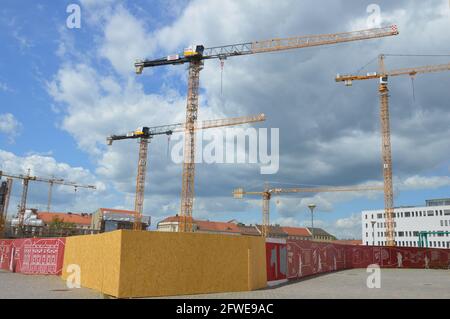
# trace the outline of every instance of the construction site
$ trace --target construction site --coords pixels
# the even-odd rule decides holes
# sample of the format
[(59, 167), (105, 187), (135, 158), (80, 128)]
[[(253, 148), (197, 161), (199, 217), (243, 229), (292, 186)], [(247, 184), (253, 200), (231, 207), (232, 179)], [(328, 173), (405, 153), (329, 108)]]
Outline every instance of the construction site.
[[(116, 158), (118, 165), (126, 161), (133, 170), (120, 170), (134, 182), (121, 182), (122, 191), (108, 194), (109, 187), (80, 175), (58, 175), (59, 170), (40, 172), (39, 163), (11, 165), (11, 161), (0, 162), (0, 264), (0, 298), (36, 298), (40, 288), (25, 288), (43, 283), (41, 298), (55, 298), (291, 298), (450, 298), (447, 285), (450, 266), (450, 198), (442, 198), (448, 190), (444, 185), (441, 193), (426, 191), (426, 206), (405, 205), (401, 193), (408, 183), (396, 177), (402, 174), (408, 182), (424, 172), (405, 173), (407, 164), (393, 157), (396, 145), (403, 145), (395, 130), (405, 130), (405, 124), (391, 123), (393, 115), (398, 117), (400, 105), (391, 110), (391, 100), (398, 104), (396, 78), (410, 77), (414, 101), (424, 94), (414, 79), (450, 71), (450, 63), (433, 63), (434, 57), (448, 59), (450, 55), (439, 53), (415, 54), (412, 42), (407, 53), (373, 52), (379, 47), (405, 48), (401, 35), (411, 33), (399, 23), (318, 34), (282, 37), (209, 47), (206, 42), (173, 49), (161, 57), (142, 56), (139, 60), (127, 60), (134, 73), (123, 90), (170, 90), (155, 84), (166, 67), (181, 74), (187, 81), (176, 84), (185, 103), (183, 122), (151, 126), (143, 113), (138, 128), (128, 132), (112, 131), (104, 136), (97, 174), (107, 176), (108, 154), (122, 153), (124, 160)], [(373, 114), (368, 113), (363, 123), (371, 123), (377, 145), (366, 144), (354, 153), (364, 158), (378, 153), (377, 169), (357, 164), (356, 156), (339, 159), (349, 172), (364, 170), (365, 180), (335, 177), (325, 184), (322, 178), (304, 180), (309, 169), (313, 178), (317, 167), (328, 166), (319, 160), (305, 169), (300, 158), (291, 159), (280, 146), (280, 166), (289, 161), (292, 169), (283, 182), (266, 176), (249, 176), (247, 168), (241, 176), (239, 164), (229, 164), (234, 168), (219, 173), (198, 160), (199, 134), (228, 128), (279, 127), (281, 146), (284, 139), (304, 140), (271, 119), (280, 116), (307, 124), (311, 120), (307, 112), (292, 110), (283, 115), (283, 108), (245, 115), (224, 108), (221, 113), (233, 116), (200, 120), (199, 111), (204, 107), (209, 113), (212, 98), (203, 86), (202, 71), (215, 61), (221, 66), (220, 90), (229, 95), (223, 76), (225, 61), (233, 61), (231, 68), (239, 68), (239, 59), (248, 68), (253, 58), (263, 64), (272, 63), (271, 73), (259, 74), (281, 84), (285, 75), (274, 65), (278, 55), (295, 60), (303, 54), (320, 55), (321, 50), (336, 51), (336, 64), (339, 69), (342, 44), (349, 50), (371, 55), (374, 70), (338, 74), (327, 82), (349, 87), (368, 84), (374, 93), (355, 97), (349, 91), (341, 93), (349, 104), (353, 98), (370, 108), (376, 100), (378, 118), (368, 118)], [(384, 199), (364, 209), (346, 208), (352, 212), (356, 211), (356, 236), (336, 234), (339, 229), (317, 218), (318, 211), (326, 209), (322, 195), (337, 196), (336, 202), (357, 198), (363, 204), (369, 198)], [(153, 166), (153, 150), (161, 152), (160, 136), (169, 138), (182, 135), (180, 176), (176, 177), (159, 163)], [(307, 213), (300, 224), (281, 212), (284, 201), (301, 197), (301, 209)], [(365, 271), (374, 267), (381, 270), (384, 277), (382, 290), (371, 290)], [(389, 68), (387, 62), (403, 57), (418, 57), (431, 63)], [(216, 219), (204, 213), (205, 204), (198, 205), (196, 196), (229, 212)], [(195, 183), (199, 175), (228, 186), (230, 180), (241, 182), (232, 189), (217, 191), (216, 184)], [(309, 152), (316, 149), (322, 157), (328, 146), (311, 138), (307, 143)], [(336, 108), (333, 115), (322, 113), (331, 128), (341, 111)], [(237, 99), (245, 103), (246, 95), (263, 94), (264, 88), (258, 87), (258, 93), (242, 90)], [(242, 215), (244, 205), (257, 213), (257, 220)], [(104, 78), (102, 91), (121, 90)], [(355, 120), (355, 127), (348, 129), (352, 138), (366, 138), (355, 133), (361, 124)], [(162, 201), (172, 195), (179, 204), (175, 209)], [(90, 85), (74, 77), (69, 84), (81, 87)], [(75, 197), (78, 203), (75, 210), (64, 205)], [(436, 159), (436, 168), (448, 164), (448, 158)], [(73, 296), (57, 295), (67, 285)], [(341, 65), (358, 68), (350, 59)], [(115, 96), (107, 103), (118, 103), (122, 100)], [(124, 200), (132, 186), (133, 198)], [(172, 191), (180, 183), (181, 194)], [(231, 179), (230, 172), (235, 172), (239, 178)], [(71, 128), (70, 120), (60, 125)], [(252, 156), (245, 150), (243, 160)], [(222, 203), (221, 196), (233, 199)], [(82, 149), (87, 142), (80, 142), (77, 147)], [(125, 205), (115, 205), (119, 197)], [(298, 100), (306, 91), (299, 89)], [(411, 277), (422, 278), (420, 285)], [(292, 86), (309, 85), (300, 81)], [(76, 98), (82, 100), (87, 98), (80, 93)], [(418, 125), (415, 117), (408, 124)], [(428, 114), (423, 105), (421, 116)], [(165, 107), (154, 105), (162, 113)], [(48, 84), (52, 93), (58, 89)], [(30, 196), (30, 186), (37, 191)], [(423, 288), (430, 281), (434, 287)], [(88, 203), (92, 197), (96, 198), (93, 205)], [(16, 285), (22, 292), (9, 288)], [(426, 135), (428, 131), (420, 129), (420, 134)], [(329, 287), (344, 287), (339, 291)]]

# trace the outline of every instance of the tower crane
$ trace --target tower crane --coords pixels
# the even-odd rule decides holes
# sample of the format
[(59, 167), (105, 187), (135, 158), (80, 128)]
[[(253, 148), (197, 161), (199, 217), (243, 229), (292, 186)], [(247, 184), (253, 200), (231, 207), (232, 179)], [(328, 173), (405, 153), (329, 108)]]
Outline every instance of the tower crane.
[(3, 176), (9, 178), (22, 180), (23, 184), (22, 193), (18, 211), (19, 228), (23, 225), (24, 218), (26, 207), (27, 198), (29, 182), (34, 181), (40, 182), (49, 183), (49, 188), (47, 209), (50, 210), (52, 192), (52, 188), (54, 184), (68, 186), (73, 186), (77, 191), (77, 188), (97, 189), (92, 185), (84, 185), (78, 184), (71, 182), (66, 182), (62, 179), (57, 179), (55, 178), (49, 179), (30, 175), (30, 170), (28, 169), (27, 175), (20, 175), (6, 174), (0, 170), (0, 178)]
[[(186, 123), (177, 123), (177, 124), (149, 127), (144, 127), (136, 129), (136, 130), (125, 135), (113, 135), (107, 138), (107, 144), (112, 145), (113, 141), (128, 139), (140, 139), (139, 144), (138, 171), (136, 181), (135, 208), (136, 215), (133, 227), (136, 230), (141, 230), (141, 220), (143, 211), (144, 193), (147, 164), (148, 145), (153, 137), (157, 135), (172, 135), (173, 133), (185, 131)], [(238, 125), (251, 123), (265, 121), (265, 114), (259, 114), (259, 115), (230, 118), (203, 121), (194, 127), (194, 130), (206, 129)], [(182, 218), (181, 217), (179, 229), (190, 228), (192, 227), (192, 219)]]
[[(204, 60), (214, 59), (218, 59), (222, 62), (229, 57), (288, 50), (333, 44), (398, 35), (399, 33), (396, 25), (385, 27), (340, 33), (281, 38), (207, 48), (202, 45), (194, 45), (184, 50), (182, 54), (177, 54), (154, 60), (137, 61), (135, 64), (136, 73), (141, 74), (144, 68), (168, 65), (175, 65), (189, 63), (188, 87), (186, 113), (185, 140), (182, 185), (180, 216), (183, 218), (192, 219), (194, 196), (195, 160), (195, 140), (194, 135), (195, 125), (197, 118), (199, 102), (199, 87), (200, 73), (203, 67)], [(192, 227), (187, 227), (185, 231), (191, 231)]]
[(383, 187), (371, 186), (347, 187), (330, 187), (298, 188), (273, 188), (266, 184), (263, 191), (246, 191), (242, 188), (238, 188), (233, 191), (234, 198), (238, 199), (242, 199), (246, 195), (254, 195), (262, 197), (262, 216), (263, 220), (262, 225), (262, 236), (267, 237), (269, 232), (270, 220), (270, 200), (273, 195), (287, 194), (292, 193), (308, 193), (331, 192), (345, 192), (366, 191), (370, 191), (383, 190)]
[(389, 102), (388, 78), (391, 77), (407, 75), (413, 77), (419, 74), (439, 72), (446, 71), (450, 71), (450, 64), (433, 65), (409, 68), (404, 68), (390, 71), (385, 69), (385, 55), (381, 54), (378, 58), (378, 72), (368, 73), (365, 75), (337, 75), (335, 79), (338, 82), (344, 82), (346, 86), (352, 86), (353, 81), (364, 80), (379, 79), (379, 84), (378, 89), (380, 101), (380, 118), (381, 122), (383, 175), (384, 179), (384, 197), (386, 225), (386, 246), (395, 246), (394, 202), (392, 172), (392, 162), (390, 125)]

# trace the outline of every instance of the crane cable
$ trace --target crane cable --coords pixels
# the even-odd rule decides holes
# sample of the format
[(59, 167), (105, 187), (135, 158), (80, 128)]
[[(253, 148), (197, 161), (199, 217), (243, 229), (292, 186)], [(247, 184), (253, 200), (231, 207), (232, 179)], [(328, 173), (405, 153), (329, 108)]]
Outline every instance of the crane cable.
[(220, 58), (221, 75), (221, 96), (223, 96), (223, 75), (225, 60), (225, 58)]

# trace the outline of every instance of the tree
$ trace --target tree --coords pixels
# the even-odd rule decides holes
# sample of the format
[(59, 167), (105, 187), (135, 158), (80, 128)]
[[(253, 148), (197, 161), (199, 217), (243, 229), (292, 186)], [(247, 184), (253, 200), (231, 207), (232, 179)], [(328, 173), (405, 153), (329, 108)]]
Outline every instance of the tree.
[(64, 223), (64, 219), (60, 219), (58, 216), (54, 216), (56, 217), (53, 217), (51, 222), (49, 224), (49, 228), (52, 229), (58, 230), (60, 229), (75, 228), (75, 223), (65, 222)]

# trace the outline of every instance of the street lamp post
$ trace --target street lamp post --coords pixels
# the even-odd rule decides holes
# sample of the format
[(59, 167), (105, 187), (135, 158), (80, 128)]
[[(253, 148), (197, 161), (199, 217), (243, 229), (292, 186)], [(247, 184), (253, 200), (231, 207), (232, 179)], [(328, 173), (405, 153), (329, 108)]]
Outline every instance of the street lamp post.
[(309, 204), (308, 206), (311, 212), (311, 228), (312, 240), (314, 240), (314, 229), (313, 216), (314, 210), (316, 207), (316, 205), (314, 204)]

